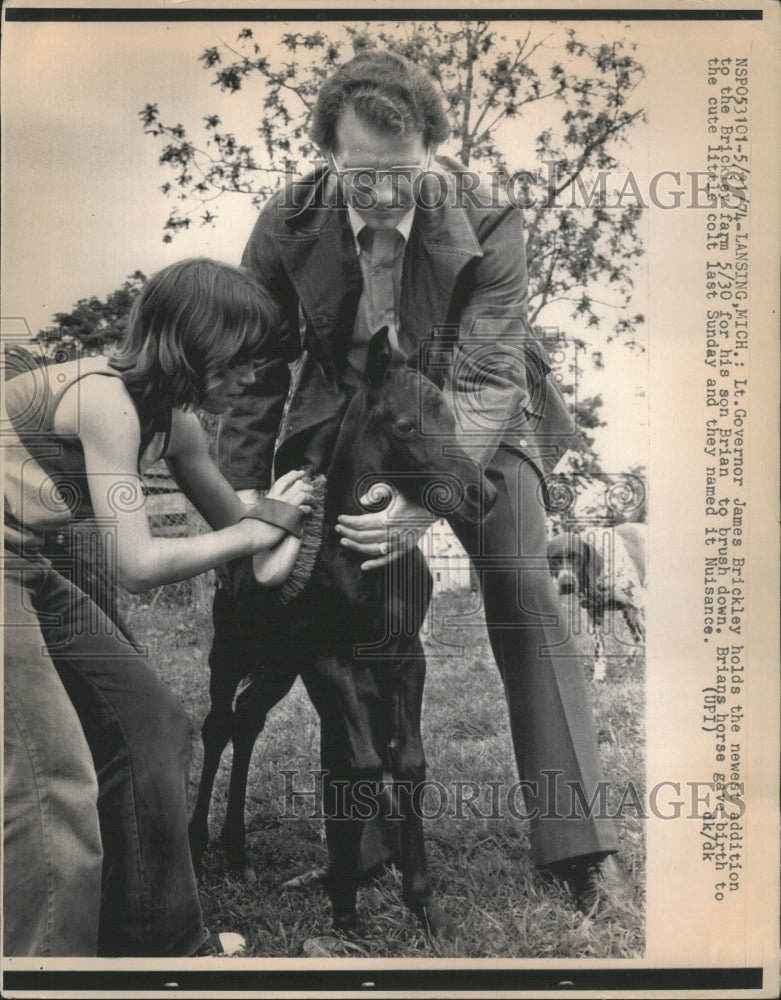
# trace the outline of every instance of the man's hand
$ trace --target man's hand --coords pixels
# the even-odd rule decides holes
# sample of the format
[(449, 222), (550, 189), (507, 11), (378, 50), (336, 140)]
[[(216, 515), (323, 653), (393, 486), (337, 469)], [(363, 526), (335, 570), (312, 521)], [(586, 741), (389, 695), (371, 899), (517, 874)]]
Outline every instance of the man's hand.
[(341, 545), (372, 558), (360, 565), (363, 571), (379, 568), (398, 558), (413, 547), (436, 518), (422, 507), (407, 499), (388, 483), (378, 483), (359, 499), (362, 505), (375, 505), (382, 500), (390, 498), (390, 502), (382, 511), (360, 515), (341, 515), (335, 528), (342, 537)]

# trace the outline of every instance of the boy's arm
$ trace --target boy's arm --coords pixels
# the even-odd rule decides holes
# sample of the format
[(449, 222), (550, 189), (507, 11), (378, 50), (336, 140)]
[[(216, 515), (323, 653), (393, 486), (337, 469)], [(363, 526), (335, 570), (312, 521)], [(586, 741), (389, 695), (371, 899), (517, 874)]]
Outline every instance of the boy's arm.
[[(151, 535), (146, 514), (142, 480), (135, 470), (141, 434), (139, 423), (132, 400), (118, 380), (96, 379), (89, 393), (82, 393), (79, 402), (80, 434), (93, 509), (98, 520), (108, 525), (115, 534), (118, 580), (127, 589), (136, 592), (189, 578), (227, 561), (270, 548), (280, 540), (281, 529), (254, 519), (242, 520), (219, 530), (185, 538), (158, 538)], [(229, 514), (224, 498), (213, 506), (205, 508), (210, 514), (227, 518)], [(236, 512), (242, 506), (236, 498)], [(66, 405), (67, 393), (61, 405)]]

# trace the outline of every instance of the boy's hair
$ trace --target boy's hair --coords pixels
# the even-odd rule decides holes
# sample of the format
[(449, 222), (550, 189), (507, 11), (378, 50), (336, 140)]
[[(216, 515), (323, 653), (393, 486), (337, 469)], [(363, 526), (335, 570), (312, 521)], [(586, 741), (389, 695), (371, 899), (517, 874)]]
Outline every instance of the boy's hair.
[(429, 74), (400, 55), (376, 49), (370, 49), (362, 52), (339, 68), (321, 87), (314, 110), (310, 138), (324, 152), (334, 151), (336, 124), (346, 109), (351, 106), (361, 120), (378, 129), (407, 137), (421, 133), (427, 146), (435, 145), (445, 140), (449, 134), (450, 126), (434, 81)]
[(205, 258), (192, 258), (175, 263), (158, 272), (146, 284), (131, 308), (127, 330), (110, 364), (121, 373), (144, 418), (149, 411), (175, 407), (198, 407), (229, 366), (254, 359), (269, 347), (278, 323), (277, 309), (268, 295), (246, 270)]

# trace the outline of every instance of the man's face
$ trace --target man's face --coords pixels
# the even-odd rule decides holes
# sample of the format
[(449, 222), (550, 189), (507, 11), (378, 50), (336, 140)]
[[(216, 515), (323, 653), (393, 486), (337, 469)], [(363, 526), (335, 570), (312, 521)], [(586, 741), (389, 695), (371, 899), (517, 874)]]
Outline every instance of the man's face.
[[(338, 121), (335, 130), (335, 146), (332, 159), (340, 177), (345, 196), (368, 227), (374, 230), (394, 228), (414, 204), (415, 179), (427, 167), (428, 151), (421, 134), (405, 137), (379, 130), (361, 120), (352, 108), (348, 108)], [(388, 171), (375, 177), (372, 171)]]

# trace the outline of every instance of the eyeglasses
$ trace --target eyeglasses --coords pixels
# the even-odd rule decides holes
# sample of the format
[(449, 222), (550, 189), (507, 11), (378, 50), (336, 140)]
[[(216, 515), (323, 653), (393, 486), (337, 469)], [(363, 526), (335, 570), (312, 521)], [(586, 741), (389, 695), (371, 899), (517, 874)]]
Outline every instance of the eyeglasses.
[(382, 169), (362, 166), (357, 167), (341, 168), (337, 164), (333, 154), (328, 153), (328, 164), (333, 174), (349, 184), (357, 187), (362, 186), (375, 187), (390, 178), (393, 184), (398, 184), (402, 182), (411, 183), (414, 178), (429, 169), (431, 150), (427, 148), (425, 165), (415, 164), (400, 165)]

